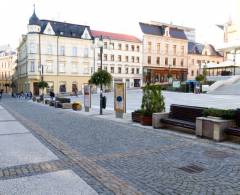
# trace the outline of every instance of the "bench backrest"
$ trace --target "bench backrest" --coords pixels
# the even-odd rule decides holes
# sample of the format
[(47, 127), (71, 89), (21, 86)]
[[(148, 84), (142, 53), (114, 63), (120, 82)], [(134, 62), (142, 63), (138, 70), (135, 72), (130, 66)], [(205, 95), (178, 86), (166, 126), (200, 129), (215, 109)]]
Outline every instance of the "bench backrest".
[(205, 108), (203, 107), (199, 107), (189, 106), (173, 104), (170, 107), (170, 112), (169, 117), (190, 122), (194, 122), (195, 123), (197, 117), (201, 117), (203, 116), (203, 112)]
[(236, 112), (236, 123), (237, 127), (240, 127), (240, 109), (237, 109)]

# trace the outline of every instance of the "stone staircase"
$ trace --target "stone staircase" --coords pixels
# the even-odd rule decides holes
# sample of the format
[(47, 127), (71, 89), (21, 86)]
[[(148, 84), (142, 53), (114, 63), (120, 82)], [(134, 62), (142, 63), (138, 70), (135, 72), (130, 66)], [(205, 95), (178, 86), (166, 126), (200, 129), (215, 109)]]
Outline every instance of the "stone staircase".
[(217, 87), (216, 86), (218, 84), (215, 84), (215, 87), (214, 87), (208, 92), (209, 94), (222, 95), (240, 95), (240, 76), (235, 76), (235, 77), (223, 82)]

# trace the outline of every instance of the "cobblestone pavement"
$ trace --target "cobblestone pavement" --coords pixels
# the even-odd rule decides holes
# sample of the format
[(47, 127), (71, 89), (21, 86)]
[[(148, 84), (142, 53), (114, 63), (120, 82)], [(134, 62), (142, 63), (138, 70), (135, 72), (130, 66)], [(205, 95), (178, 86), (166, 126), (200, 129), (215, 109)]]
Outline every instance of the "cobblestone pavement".
[[(3, 106), (11, 112), (26, 126), (32, 130), (34, 134), (56, 154), (60, 159), (67, 162), (67, 166), (71, 168), (95, 190), (99, 193), (104, 194), (212, 194), (240, 194), (240, 147), (224, 144), (216, 143), (211, 141), (169, 133), (163, 130), (155, 130), (148, 128), (142, 128), (135, 125), (115, 122), (96, 117), (83, 115), (68, 111), (32, 103), (7, 99), (2, 102)], [(61, 170), (61, 166), (55, 168)]]

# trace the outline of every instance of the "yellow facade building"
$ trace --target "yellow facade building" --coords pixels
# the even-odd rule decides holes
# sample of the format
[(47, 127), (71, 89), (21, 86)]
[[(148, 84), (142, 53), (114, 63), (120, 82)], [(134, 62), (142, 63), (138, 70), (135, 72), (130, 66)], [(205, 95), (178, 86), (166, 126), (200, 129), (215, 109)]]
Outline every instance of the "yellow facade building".
[(53, 90), (56, 94), (61, 93), (81, 91), (84, 83), (88, 83), (91, 73), (91, 68), (93, 65), (93, 50), (92, 45), (93, 41), (93, 37), (89, 26), (79, 25), (55, 21), (45, 20), (39, 20), (34, 11), (33, 14), (29, 21), (27, 34), (23, 36), (18, 48), (18, 62), (14, 79), (16, 84), (16, 91), (20, 92), (23, 91), (32, 91), (34, 95), (39, 95), (39, 90), (37, 83), (42, 79), (50, 84), (47, 92)]

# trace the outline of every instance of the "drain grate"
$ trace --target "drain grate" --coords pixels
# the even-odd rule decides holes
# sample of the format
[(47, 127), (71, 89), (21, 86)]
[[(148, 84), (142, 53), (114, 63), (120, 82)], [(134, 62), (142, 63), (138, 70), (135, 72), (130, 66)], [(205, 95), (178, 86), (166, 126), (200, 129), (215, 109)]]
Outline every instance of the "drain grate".
[(195, 174), (196, 173), (200, 173), (204, 171), (206, 169), (204, 168), (194, 164), (192, 164), (185, 166), (177, 168), (188, 173)]
[(233, 154), (223, 151), (213, 150), (208, 150), (204, 152), (205, 155), (209, 157), (219, 159), (223, 159), (233, 156)]

